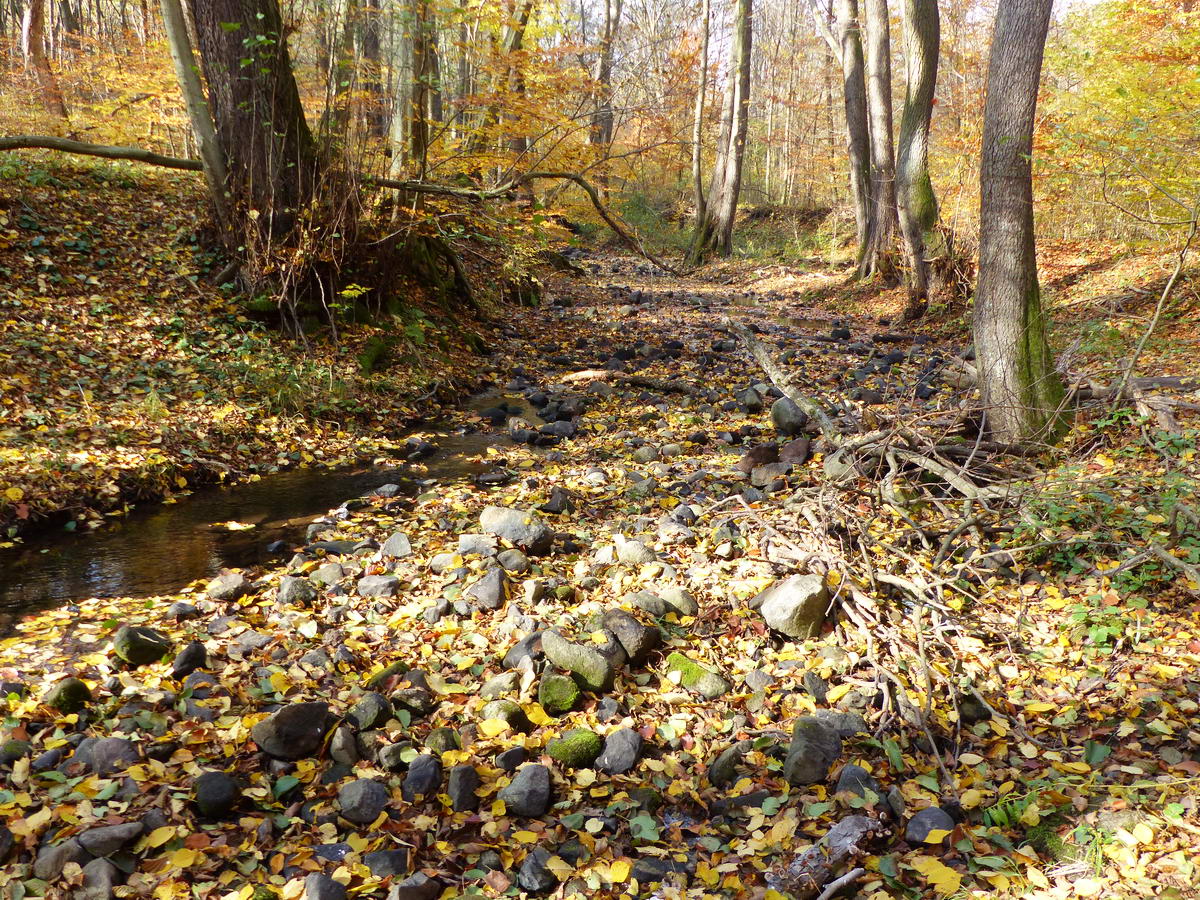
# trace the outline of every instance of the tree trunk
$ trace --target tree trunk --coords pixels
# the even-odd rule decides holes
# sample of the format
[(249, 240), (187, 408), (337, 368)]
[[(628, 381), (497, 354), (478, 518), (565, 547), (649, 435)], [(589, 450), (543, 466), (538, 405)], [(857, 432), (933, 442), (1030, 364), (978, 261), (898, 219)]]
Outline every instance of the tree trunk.
[(430, 18), (433, 14), (428, 0), (412, 0), (412, 19), (409, 25), (411, 33), (412, 86), (409, 96), (410, 101), (408, 130), (410, 142), (409, 155), (418, 168), (418, 178), (423, 179), (426, 171), (429, 136), (429, 99), (433, 74), (430, 47)]
[(712, 253), (727, 257), (732, 251), (732, 237), (742, 176), (750, 103), (753, 0), (737, 0), (733, 53), (720, 142), (704, 216), (697, 228), (689, 258), (693, 265)]
[(49, 113), (69, 122), (69, 116), (61, 89), (46, 54), (45, 43), (45, 0), (29, 0), (22, 19), (22, 50), (28, 65), (33, 68), (39, 84), (42, 104)]
[(1050, 352), (1037, 275), (1031, 161), (1036, 104), (1045, 42), (1053, 0), (1005, 0), (998, 8), (988, 68), (980, 181), (981, 203), (979, 275), (974, 310), (974, 334), (981, 391), (989, 429), (998, 441), (1016, 442), (1057, 437), (1064, 388)]
[(887, 0), (864, 0), (866, 45), (866, 77), (870, 140), (871, 174), (871, 206), (867, 241), (859, 263), (858, 276), (863, 279), (877, 274), (886, 277), (892, 275), (894, 242), (898, 226), (896, 195), (891, 86), (890, 30)]
[(692, 160), (692, 175), (696, 223), (698, 228), (704, 218), (705, 208), (705, 198), (703, 184), (702, 157), (703, 141), (703, 123), (707, 89), (711, 10), (711, 0), (703, 0), (701, 43), (693, 121)]
[[(614, 114), (612, 100), (611, 80), (613, 57), (613, 47), (621, 19), (623, 0), (605, 0), (605, 16), (601, 38), (594, 90), (596, 107), (593, 113), (590, 130), (589, 141), (601, 157), (607, 157), (614, 135)], [(603, 196), (607, 188), (607, 173), (602, 168), (598, 173), (597, 180)]]
[(161, 0), (162, 14), (171, 57), (197, 145), (217, 220), (223, 234), (230, 238), (229, 230), (232, 224), (227, 193), (227, 172), (212, 119), (199, 77), (187, 28), (185, 14), (180, 0)]
[(191, 0), (203, 69), (209, 89), (209, 105), (216, 127), (216, 136), (227, 170), (232, 214), (245, 241), (256, 235), (268, 243), (289, 238), (313, 200), (318, 172), (317, 154), (294, 79), (277, 0)]
[(904, 30), (906, 73), (906, 95), (901, 122), (897, 166), (897, 196), (901, 228), (910, 268), (908, 319), (922, 313), (927, 302), (929, 286), (929, 265), (927, 257), (938, 216), (938, 208), (928, 169), (928, 143), (938, 64), (940, 23), (937, 0), (906, 0)]
[(379, 0), (367, 0), (360, 15), (359, 29), (362, 64), (364, 68), (363, 89), (367, 104), (366, 117), (369, 133), (381, 138), (386, 132), (387, 118), (384, 108), (383, 90), (381, 81), (382, 65), (381, 39), (382, 29), (382, 12)]

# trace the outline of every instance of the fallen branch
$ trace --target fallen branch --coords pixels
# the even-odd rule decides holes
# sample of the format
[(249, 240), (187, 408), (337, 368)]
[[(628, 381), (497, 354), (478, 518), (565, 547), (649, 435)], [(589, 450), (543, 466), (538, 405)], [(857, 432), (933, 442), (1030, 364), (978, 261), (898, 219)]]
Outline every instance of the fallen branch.
[(51, 136), (23, 135), (22, 136), (0, 137), (0, 151), (27, 149), (46, 149), (66, 153), (109, 159), (134, 161), (165, 168), (187, 171), (202, 171), (202, 163), (198, 160), (164, 156), (139, 147), (99, 145)]

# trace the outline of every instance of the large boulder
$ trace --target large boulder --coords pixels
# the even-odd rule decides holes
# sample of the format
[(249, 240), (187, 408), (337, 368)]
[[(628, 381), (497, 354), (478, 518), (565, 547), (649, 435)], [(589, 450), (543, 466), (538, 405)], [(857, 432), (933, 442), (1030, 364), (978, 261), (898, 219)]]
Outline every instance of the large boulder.
[(642, 749), (643, 739), (639, 732), (630, 728), (624, 728), (609, 734), (605, 740), (603, 750), (596, 762), (596, 768), (611, 775), (625, 774), (637, 764)]
[(313, 756), (319, 751), (326, 733), (331, 723), (328, 705), (323, 702), (305, 702), (288, 705), (252, 727), (251, 735), (255, 743), (267, 754), (278, 759), (295, 760)]
[(91, 690), (82, 680), (72, 677), (68, 677), (57, 682), (46, 695), (43, 702), (50, 707), (64, 713), (74, 713), (82, 709), (92, 698)]
[(554, 533), (537, 515), (525, 511), (503, 507), (491, 506), (484, 509), (480, 517), (480, 524), (483, 531), (501, 538), (529, 553), (536, 554), (543, 554), (549, 551), (553, 541)]
[(200, 814), (208, 819), (218, 819), (226, 815), (236, 807), (241, 797), (241, 787), (235, 778), (225, 772), (209, 771), (198, 775), (193, 784), (193, 795), (195, 804)]
[(797, 436), (803, 433), (809, 421), (808, 415), (793, 401), (785, 396), (775, 401), (771, 408), (770, 414), (772, 423), (780, 434), (784, 436)]
[(364, 826), (369, 825), (376, 821), (389, 802), (390, 796), (386, 787), (378, 781), (364, 778), (354, 780), (342, 786), (338, 793), (338, 803), (342, 817), (355, 824)]
[(646, 626), (624, 610), (608, 610), (603, 617), (603, 625), (612, 631), (624, 650), (631, 666), (643, 664), (649, 656), (661, 643), (661, 634), (657, 627)]
[(751, 608), (757, 609), (771, 628), (791, 638), (805, 639), (817, 636), (824, 622), (829, 603), (829, 592), (822, 575), (796, 574), (773, 584), (755, 597), (750, 604)]

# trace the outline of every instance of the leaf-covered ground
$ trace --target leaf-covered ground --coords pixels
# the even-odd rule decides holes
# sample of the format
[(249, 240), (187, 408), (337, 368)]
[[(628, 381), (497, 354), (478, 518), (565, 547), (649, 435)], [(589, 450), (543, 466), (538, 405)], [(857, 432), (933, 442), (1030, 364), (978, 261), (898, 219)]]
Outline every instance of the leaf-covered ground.
[[(418, 494), (350, 498), (285, 566), (226, 575), (165, 598), (91, 600), (24, 620), (0, 645), (7, 705), (0, 800), (2, 877), (26, 896), (89, 888), (91, 896), (284, 898), (510, 896), (814, 897), (813, 854), (837, 853), (828, 833), (852, 839), (834, 877), (860, 869), (849, 890), (860, 897), (1195, 897), (1200, 778), (1198, 585), (1148, 548), (1195, 566), (1195, 416), (1180, 407), (1178, 437), (1131, 413), (1085, 412), (1018, 504), (969, 511), (934, 479), (856, 472), (831, 486), (826, 445), (790, 446), (791, 463), (767, 463), (776, 434), (768, 385), (721, 320), (746, 322), (810, 391), (843, 405), (842, 419), (873, 427), (958, 422), (962, 394), (944, 364), (967, 345), (951, 310), (914, 334), (880, 322), (899, 297), (870, 297), (872, 315), (847, 315), (836, 274), (717, 267), (704, 282), (655, 277), (640, 263), (584, 255), (594, 279), (555, 281), (543, 308), (514, 312), (508, 338), (484, 371), (507, 393), (506, 409), (458, 415), (458, 425), (495, 433), (489, 479), (440, 481)], [(812, 573), (837, 602), (813, 638), (786, 638), (749, 604), (763, 589), (797, 573)], [(79, 678), (90, 697), (73, 711), (65, 678)], [(901, 582), (928, 578), (921, 603)]]
[(201, 253), (196, 241), (204, 203), (194, 178), (111, 166), (37, 163), (6, 157), (0, 162), (0, 520), (8, 539), (39, 518), (82, 528), (101, 524), (105, 515), (122, 514), (130, 501), (172, 497), (203, 483), (236, 479), (299, 464), (334, 465), (387, 453), (397, 427), (426, 411), (435, 379), (444, 391), (469, 377), (472, 358), (459, 332), (424, 316), (425, 299), (413, 291), (412, 331), (393, 349), (386, 377), (364, 373), (360, 358), (378, 331), (368, 326), (343, 327), (339, 344), (320, 339), (304, 346), (277, 335), (240, 300), (208, 287), (202, 278), (222, 265)]

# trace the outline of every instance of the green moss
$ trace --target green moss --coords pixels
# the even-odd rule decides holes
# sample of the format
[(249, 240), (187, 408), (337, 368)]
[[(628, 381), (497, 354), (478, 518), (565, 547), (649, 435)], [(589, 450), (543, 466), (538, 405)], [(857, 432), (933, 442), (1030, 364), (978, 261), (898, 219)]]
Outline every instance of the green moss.
[(65, 713), (79, 712), (92, 698), (91, 691), (85, 683), (76, 678), (67, 678), (57, 683), (44, 700), (46, 705)]
[(440, 727), (432, 730), (425, 740), (425, 747), (432, 753), (438, 756), (450, 750), (456, 750), (461, 748), (461, 740), (457, 731), (449, 727)]
[(680, 676), (680, 684), (687, 689), (695, 691), (708, 699), (715, 699), (728, 691), (730, 686), (722, 677), (677, 652), (672, 652), (666, 660), (668, 672), (678, 672)]
[(398, 661), (391, 664), (381, 671), (368, 679), (365, 686), (370, 690), (374, 690), (382, 685), (390, 678), (396, 675), (404, 674), (409, 670), (409, 666), (404, 661)]
[(586, 768), (593, 764), (602, 751), (603, 741), (598, 735), (585, 729), (574, 729), (547, 744), (547, 754), (563, 765), (572, 768)]
[(480, 711), (481, 720), (497, 719), (506, 722), (515, 731), (525, 731), (530, 727), (530, 723), (524, 711), (516, 702), (506, 699), (498, 699), (485, 704)]
[(538, 696), (539, 701), (545, 711), (553, 715), (562, 715), (571, 711), (577, 704), (581, 693), (579, 687), (572, 678), (552, 673), (543, 677), (539, 685)]

